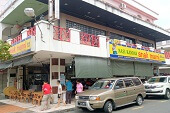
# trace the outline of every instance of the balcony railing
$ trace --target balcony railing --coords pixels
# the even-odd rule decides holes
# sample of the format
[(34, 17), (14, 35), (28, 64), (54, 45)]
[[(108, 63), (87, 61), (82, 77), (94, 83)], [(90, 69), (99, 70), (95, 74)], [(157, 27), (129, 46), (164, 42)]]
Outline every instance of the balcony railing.
[(53, 39), (56, 40), (63, 41), (70, 42), (70, 30), (69, 29), (56, 26), (53, 26), (54, 31), (53, 34)]
[(92, 46), (95, 47), (99, 47), (99, 37), (91, 34), (83, 33), (85, 32), (80, 32), (80, 43), (86, 45)]
[(36, 36), (36, 27), (35, 26), (31, 28), (27, 31), (27, 36)]
[(22, 34), (21, 34), (16, 37), (12, 39), (11, 44), (11, 45), (15, 44), (20, 41), (22, 40)]

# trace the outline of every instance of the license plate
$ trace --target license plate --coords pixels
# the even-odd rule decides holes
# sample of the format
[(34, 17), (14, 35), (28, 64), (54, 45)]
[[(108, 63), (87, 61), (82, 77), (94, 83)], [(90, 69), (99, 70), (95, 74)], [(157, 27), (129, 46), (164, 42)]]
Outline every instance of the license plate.
[(82, 106), (86, 106), (86, 102), (78, 102), (78, 105)]

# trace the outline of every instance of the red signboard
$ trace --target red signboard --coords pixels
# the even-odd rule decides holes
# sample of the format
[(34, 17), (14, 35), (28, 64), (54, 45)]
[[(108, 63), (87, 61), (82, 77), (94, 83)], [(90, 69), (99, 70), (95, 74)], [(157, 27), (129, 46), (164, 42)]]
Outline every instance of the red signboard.
[(170, 52), (165, 51), (165, 57), (166, 59), (170, 59)]

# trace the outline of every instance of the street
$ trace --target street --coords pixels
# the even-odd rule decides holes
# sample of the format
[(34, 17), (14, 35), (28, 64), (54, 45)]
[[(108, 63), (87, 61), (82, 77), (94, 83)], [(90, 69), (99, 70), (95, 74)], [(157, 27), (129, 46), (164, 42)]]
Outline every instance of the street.
[[(124, 107), (119, 108), (113, 111), (113, 113), (170, 113), (170, 100), (166, 100), (161, 98), (155, 97), (151, 97), (153, 98), (145, 99), (145, 100), (142, 106), (138, 106), (134, 104), (133, 105), (129, 105)], [(75, 111), (71, 111), (67, 113), (93, 113), (88, 111), (83, 111), (80, 109), (76, 109)], [(94, 113), (104, 113), (104, 111), (102, 110), (98, 110), (94, 111)]]

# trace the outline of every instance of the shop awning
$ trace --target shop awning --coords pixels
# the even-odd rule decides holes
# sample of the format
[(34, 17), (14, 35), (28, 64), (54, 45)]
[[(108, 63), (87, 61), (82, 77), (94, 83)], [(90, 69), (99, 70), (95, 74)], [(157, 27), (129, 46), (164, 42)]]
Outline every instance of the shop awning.
[(108, 66), (108, 61), (107, 59), (99, 58), (90, 57), (76, 56), (75, 59), (75, 66), (76, 78), (107, 78), (112, 77), (112, 71), (109, 65)]
[(13, 67), (23, 65), (25, 65), (32, 62), (33, 60), (33, 55), (31, 55), (29, 56), (23, 57), (13, 61)]
[[(22, 25), (27, 22), (32, 20), (32, 18), (29, 18), (29, 17), (25, 15), (24, 10), (25, 8), (29, 8), (29, 7), (34, 9), (35, 13), (37, 17), (48, 10), (48, 5), (43, 3), (36, 0), (22, 0), (23, 2), (15, 8), (13, 8), (13, 9), (9, 14), (8, 11), (9, 13), (8, 9), (5, 13), (6, 14), (7, 12), (7, 16), (4, 16), (2, 19), (2, 23), (10, 24), (11, 25), (15, 25), (17, 24)], [(17, 5), (15, 2), (15, 6)], [(11, 8), (13, 7), (12, 5)]]
[(7, 62), (9, 63), (0, 63), (0, 69), (4, 69), (12, 67), (12, 62)]

